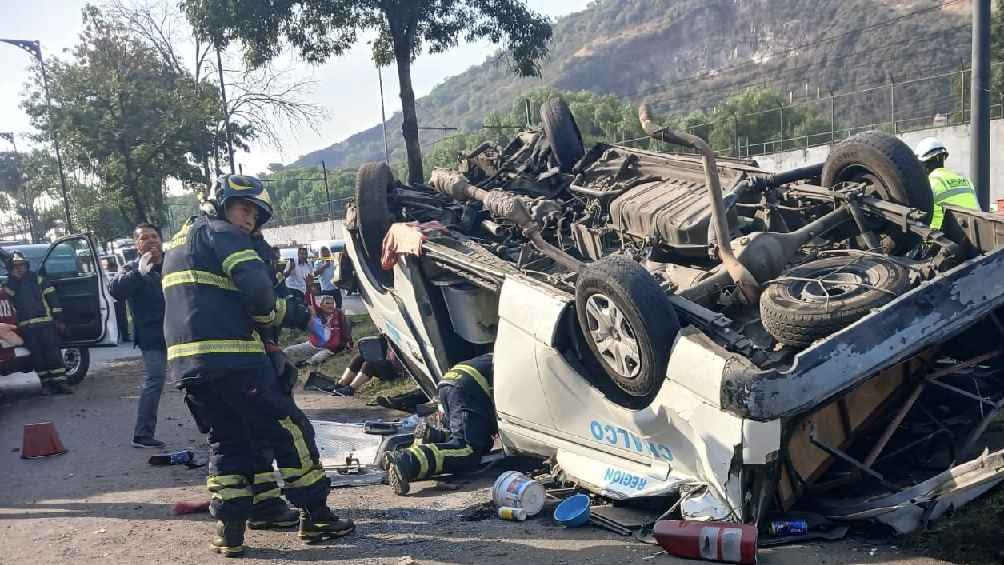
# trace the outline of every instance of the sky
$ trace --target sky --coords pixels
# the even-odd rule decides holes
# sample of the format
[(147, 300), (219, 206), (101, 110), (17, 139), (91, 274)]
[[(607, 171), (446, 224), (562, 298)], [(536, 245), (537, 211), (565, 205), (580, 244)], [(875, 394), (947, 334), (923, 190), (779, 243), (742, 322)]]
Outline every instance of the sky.
[[(305, 127), (295, 131), (280, 126), (282, 149), (259, 144), (253, 145), (251, 153), (238, 153), (237, 160), (248, 174), (261, 172), (272, 162), (290, 163), (303, 154), (325, 147), (379, 123), (380, 105), (377, 73), (370, 60), (368, 47), (362, 42), (345, 55), (320, 66), (310, 66), (291, 57), (284, 57), (285, 65), (290, 66), (294, 77), (316, 81), (314, 87), (304, 98), (321, 106), (327, 117), (315, 123), (317, 132)], [(87, 2), (80, 0), (0, 0), (3, 16), (0, 20), (0, 38), (40, 40), (45, 57), (66, 57), (63, 51), (73, 47), (80, 29), (80, 10)], [(18, 135), (31, 131), (27, 117), (19, 104), (28, 75), (29, 55), (14, 47), (0, 42), (0, 131), (10, 131)], [(417, 97), (423, 96), (444, 79), (483, 62), (496, 49), (486, 42), (460, 45), (444, 54), (421, 56), (412, 67), (413, 86)], [(554, 18), (584, 9), (589, 0), (526, 0), (531, 9)], [(400, 108), (396, 70), (392, 66), (383, 70), (385, 101), (388, 118)], [(0, 151), (9, 150), (7, 146), (0, 146)]]

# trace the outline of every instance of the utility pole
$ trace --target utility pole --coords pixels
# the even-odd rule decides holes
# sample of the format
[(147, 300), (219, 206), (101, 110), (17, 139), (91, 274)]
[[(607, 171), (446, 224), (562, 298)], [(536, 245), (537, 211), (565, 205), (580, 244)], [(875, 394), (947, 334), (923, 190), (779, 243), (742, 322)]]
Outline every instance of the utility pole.
[(386, 121), (384, 99), (384, 93), (382, 79), (382, 73), (379, 65), (377, 65), (381, 110), (381, 119), (385, 157), (385, 161), (389, 166), (389, 148), (387, 138)]
[(50, 126), (50, 131), (56, 156), (58, 170), (63, 201), (65, 225), (67, 232), (72, 234), (73, 230), (69, 207), (66, 180), (62, 162), (58, 136), (53, 119), (50, 94), (46, 69), (39, 42), (35, 40), (22, 40), (0, 39), (0, 41), (16, 46), (34, 56), (39, 63), (42, 77), (46, 104), (46, 109)]
[(328, 180), (328, 175), (325, 162), (322, 159), (321, 164), (323, 176), (323, 180), (327, 204), (328, 212), (328, 220), (333, 221), (333, 216), (332, 203), (330, 195)]
[(982, 210), (989, 210), (989, 194), (990, 172), (989, 153), (990, 147), (989, 120), (990, 44), (990, 0), (973, 0), (972, 43), (972, 65), (970, 143), (970, 173), (980, 206)]
[(222, 109), (224, 114), (225, 126), (225, 138), (227, 143), (229, 163), (230, 174), (235, 174), (235, 164), (233, 144), (231, 137), (230, 116), (226, 93), (220, 48), (216, 48), (216, 54), (221, 95)]
[(896, 114), (895, 105), (895, 91), (896, 85), (894, 77), (891, 72), (888, 75), (890, 82), (890, 106), (892, 131), (893, 135), (897, 134)]

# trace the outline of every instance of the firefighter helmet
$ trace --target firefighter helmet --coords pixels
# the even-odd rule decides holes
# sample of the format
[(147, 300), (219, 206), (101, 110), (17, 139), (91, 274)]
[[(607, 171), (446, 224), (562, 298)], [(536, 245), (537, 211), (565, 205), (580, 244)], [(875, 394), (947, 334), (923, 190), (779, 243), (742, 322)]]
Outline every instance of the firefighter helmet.
[(257, 227), (260, 227), (267, 222), (273, 213), (273, 209), (270, 197), (262, 182), (254, 176), (238, 175), (221, 175), (216, 181), (203, 201), (202, 210), (210, 216), (225, 219), (226, 203), (233, 198), (240, 198), (250, 200), (259, 208)]

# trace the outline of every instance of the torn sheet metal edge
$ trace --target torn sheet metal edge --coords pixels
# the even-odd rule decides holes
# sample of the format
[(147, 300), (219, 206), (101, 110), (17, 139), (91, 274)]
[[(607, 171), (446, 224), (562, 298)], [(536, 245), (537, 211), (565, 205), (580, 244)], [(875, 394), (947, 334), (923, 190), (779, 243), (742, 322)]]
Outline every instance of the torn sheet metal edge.
[[(913, 486), (892, 494), (843, 501), (820, 499), (821, 512), (829, 519), (840, 520), (858, 520), (875, 519), (891, 526), (900, 533), (907, 533), (923, 525), (926, 521), (936, 519), (950, 509), (957, 509), (969, 502), (1004, 480), (1004, 449), (991, 453), (986, 452), (978, 458), (949, 469)], [(935, 502), (933, 509), (926, 505), (931, 502)]]

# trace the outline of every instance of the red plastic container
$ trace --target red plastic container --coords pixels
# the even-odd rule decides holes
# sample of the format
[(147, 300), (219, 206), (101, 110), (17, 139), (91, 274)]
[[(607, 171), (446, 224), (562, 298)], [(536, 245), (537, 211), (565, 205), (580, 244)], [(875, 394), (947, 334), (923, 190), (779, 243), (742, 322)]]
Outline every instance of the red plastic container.
[(752, 565), (757, 563), (757, 529), (754, 525), (719, 522), (700, 522), (680, 520), (665, 520), (655, 523), (654, 536), (658, 543), (669, 554), (677, 557)]

